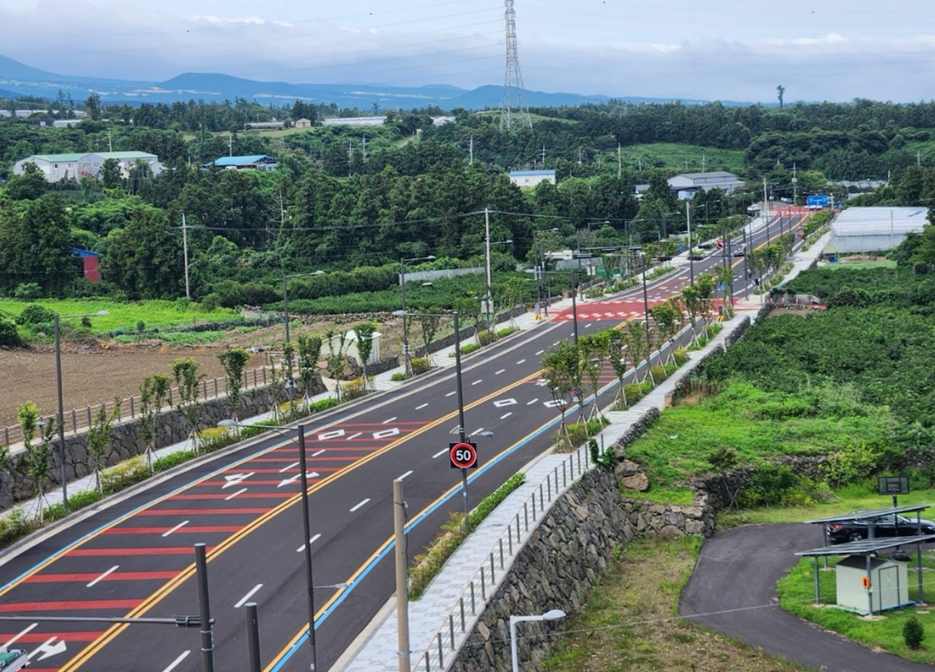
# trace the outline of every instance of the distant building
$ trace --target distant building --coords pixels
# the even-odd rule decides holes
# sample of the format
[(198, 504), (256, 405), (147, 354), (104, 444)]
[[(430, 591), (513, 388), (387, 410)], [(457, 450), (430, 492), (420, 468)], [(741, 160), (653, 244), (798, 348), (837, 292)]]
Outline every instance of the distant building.
[(928, 209), (924, 207), (849, 207), (836, 217), (831, 226), (831, 240), (823, 252), (841, 254), (885, 251), (898, 246), (910, 232), (920, 233), (927, 222)]
[(745, 183), (737, 176), (725, 171), (713, 171), (709, 172), (680, 174), (669, 178), (668, 182), (671, 189), (678, 192), (678, 199), (691, 199), (697, 191), (717, 188), (729, 194), (743, 187)]
[(331, 118), (322, 120), (322, 126), (336, 126), (340, 125), (357, 127), (376, 126), (381, 126), (385, 124), (386, 116), (372, 116), (370, 117)]
[(453, 116), (440, 116), (438, 117), (432, 117), (433, 125), (436, 126), (441, 126), (447, 123), (456, 123), (456, 118)]
[(306, 118), (302, 118), (295, 121), (294, 126), (296, 128), (308, 128), (312, 127), (312, 121)]
[(284, 122), (280, 121), (274, 122), (250, 122), (245, 124), (245, 129), (262, 130), (276, 130), (283, 129), (285, 126)]
[(13, 168), (13, 175), (23, 175), (26, 164), (33, 163), (42, 171), (47, 182), (57, 182), (64, 179), (78, 179), (85, 176), (97, 178), (105, 161), (109, 159), (116, 159), (124, 176), (128, 175), (131, 168), (141, 161), (149, 165), (154, 176), (158, 176), (162, 169), (157, 156), (149, 153), (133, 151), (129, 152), (107, 152), (33, 155), (15, 162)]
[(552, 184), (556, 184), (556, 174), (554, 170), (525, 170), (523, 171), (511, 171), (509, 174), (510, 181), (514, 184), (522, 188), (527, 187), (533, 187), (546, 180)]
[(99, 268), (99, 257), (98, 253), (78, 248), (73, 248), (72, 254), (82, 259), (83, 277), (92, 282), (100, 282), (102, 278)]
[(207, 168), (214, 166), (227, 169), (246, 170), (258, 170), (265, 171), (274, 170), (277, 166), (277, 159), (266, 155), (249, 155), (245, 156), (239, 156), (221, 157), (213, 161), (205, 163), (202, 167)]
[(68, 128), (73, 127), (79, 124), (83, 120), (77, 119), (64, 119), (60, 120), (54, 120), (51, 125), (56, 128)]

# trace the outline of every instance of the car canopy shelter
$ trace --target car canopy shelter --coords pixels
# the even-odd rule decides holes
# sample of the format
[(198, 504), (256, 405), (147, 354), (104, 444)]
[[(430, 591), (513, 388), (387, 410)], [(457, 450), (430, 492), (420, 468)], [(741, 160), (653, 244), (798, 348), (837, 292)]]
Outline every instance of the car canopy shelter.
[(889, 507), (876, 509), (860, 510), (824, 518), (804, 521), (809, 524), (823, 524), (823, 547), (828, 545), (827, 529), (825, 525), (836, 523), (844, 523), (856, 521), (866, 521), (868, 525), (868, 532), (870, 539), (874, 539), (874, 525), (875, 521), (888, 516), (915, 512), (917, 521), (921, 524), (921, 511), (933, 506), (933, 504), (918, 504), (896, 507)]
[(843, 606), (853, 606), (858, 611), (864, 611), (846, 598), (853, 597), (853, 591), (849, 591), (842, 604), (842, 591), (841, 570), (851, 570), (858, 566), (856, 560), (862, 556), (865, 570), (861, 589), (867, 599), (867, 614), (872, 614), (880, 609), (901, 606), (907, 602), (908, 598), (900, 604), (900, 590), (898, 584), (893, 599), (884, 599), (882, 581), (883, 573), (892, 568), (892, 563), (881, 563), (877, 557), (880, 551), (907, 545), (916, 545), (919, 565), (918, 578), (918, 589), (921, 602), (922, 589), (921, 544), (935, 540), (935, 533), (903, 537), (868, 539), (841, 544), (833, 547), (824, 546), (813, 550), (795, 552), (798, 557), (813, 557), (815, 561), (814, 573), (815, 605), (820, 604), (819, 585), (819, 557), (824, 557), (844, 555), (849, 557), (839, 566), (838, 593), (838, 602)]

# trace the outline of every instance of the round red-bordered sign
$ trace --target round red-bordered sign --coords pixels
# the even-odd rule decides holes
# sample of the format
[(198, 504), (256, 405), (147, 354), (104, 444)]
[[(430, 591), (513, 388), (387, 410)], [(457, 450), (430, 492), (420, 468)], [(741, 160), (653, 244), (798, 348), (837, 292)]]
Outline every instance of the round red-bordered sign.
[(477, 467), (477, 451), (476, 444), (464, 442), (460, 442), (450, 444), (450, 448), (449, 455), (452, 468), (465, 469)]

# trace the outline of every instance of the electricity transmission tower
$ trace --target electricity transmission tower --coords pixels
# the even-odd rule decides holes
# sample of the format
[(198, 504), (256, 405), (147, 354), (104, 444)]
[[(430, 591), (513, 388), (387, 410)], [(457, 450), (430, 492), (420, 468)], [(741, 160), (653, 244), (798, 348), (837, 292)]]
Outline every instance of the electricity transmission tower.
[(506, 42), (506, 66), (501, 107), (501, 118), (500, 127), (501, 131), (510, 131), (514, 125), (527, 127), (531, 129), (532, 125), (525, 101), (523, 82), (519, 63), (514, 4), (513, 0), (505, 0)]

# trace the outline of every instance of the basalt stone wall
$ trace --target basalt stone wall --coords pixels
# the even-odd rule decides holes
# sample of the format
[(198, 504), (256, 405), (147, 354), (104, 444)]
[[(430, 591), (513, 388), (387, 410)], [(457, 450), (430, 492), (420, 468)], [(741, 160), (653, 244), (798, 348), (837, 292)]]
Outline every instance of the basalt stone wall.
[[(35, 492), (35, 480), (30, 476), (26, 453), (19, 451), (12, 455), (9, 463), (0, 475), (0, 510), (7, 510), (16, 503), (32, 497)], [(114, 424), (111, 440), (104, 458), (105, 466), (112, 466), (146, 451), (146, 445), (140, 433), (138, 418)], [(89, 458), (85, 433), (65, 435), (66, 475), (68, 482), (86, 476), (93, 471)], [(177, 410), (172, 409), (162, 413), (156, 427), (154, 442), (156, 449), (184, 441), (189, 436), (190, 426)], [(268, 412), (274, 405), (271, 387), (244, 390), (240, 407), (235, 415), (244, 418)], [(233, 416), (225, 397), (203, 401), (200, 411), (199, 430), (214, 427), (222, 420)], [(46, 489), (61, 485), (61, 453), (57, 437), (51, 443), (51, 464)], [(324, 385), (317, 378), (312, 395), (325, 391)], [(295, 393), (302, 394), (300, 386)]]
[[(462, 647), (452, 669), (456, 672), (507, 672), (511, 669), (509, 626), (509, 616), (515, 614), (537, 614), (559, 607), (571, 615), (580, 611), (620, 550), (632, 539), (644, 535), (679, 537), (687, 534), (710, 535), (714, 529), (714, 511), (706, 497), (700, 496), (694, 506), (664, 505), (621, 497), (615, 476), (602, 468), (588, 474), (555, 503), (518, 555), (468, 640)], [(522, 624), (522, 637), (518, 638), (518, 647), (524, 670), (540, 670), (541, 660), (549, 654), (552, 641), (548, 633), (562, 627), (561, 623), (533, 622)]]

